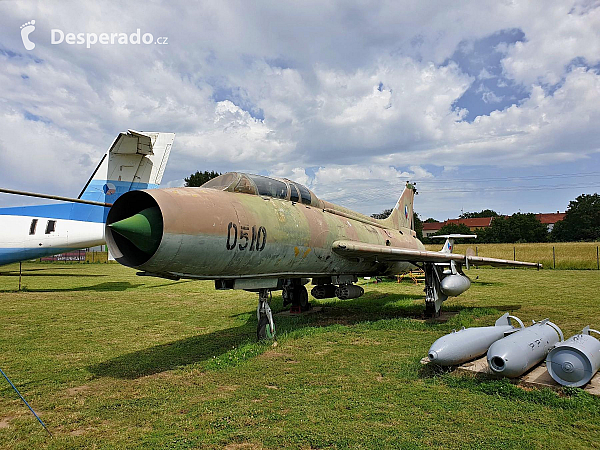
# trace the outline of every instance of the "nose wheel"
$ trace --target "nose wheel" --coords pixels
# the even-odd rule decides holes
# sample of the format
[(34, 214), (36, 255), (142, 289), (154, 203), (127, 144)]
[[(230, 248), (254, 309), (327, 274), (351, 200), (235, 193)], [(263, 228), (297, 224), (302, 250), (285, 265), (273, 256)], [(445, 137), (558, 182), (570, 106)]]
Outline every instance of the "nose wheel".
[(271, 298), (271, 292), (266, 289), (261, 289), (259, 292), (259, 297), (257, 311), (258, 326), (257, 327), (257, 340), (274, 339), (275, 335), (275, 326), (269, 302)]

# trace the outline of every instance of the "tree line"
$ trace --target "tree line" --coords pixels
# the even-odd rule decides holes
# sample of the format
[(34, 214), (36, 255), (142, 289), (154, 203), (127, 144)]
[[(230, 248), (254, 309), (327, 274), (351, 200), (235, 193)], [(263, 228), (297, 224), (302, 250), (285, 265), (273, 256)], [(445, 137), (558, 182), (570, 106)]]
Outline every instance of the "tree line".
[[(600, 194), (594, 194), (583, 194), (570, 202), (563, 220), (555, 223), (553, 229), (549, 232), (546, 225), (542, 224), (534, 213), (517, 213), (510, 216), (505, 216), (489, 209), (478, 212), (466, 212), (460, 215), (460, 219), (492, 217), (491, 226), (471, 231), (467, 225), (450, 223), (445, 225), (433, 235), (458, 234), (477, 234), (476, 243), (517, 243), (595, 241), (600, 240)], [(423, 237), (422, 232), (423, 223), (438, 222), (431, 217), (422, 222), (415, 211), (414, 216), (415, 230), (419, 239), (426, 243), (432, 243), (436, 241)], [(391, 213), (391, 209), (378, 214), (372, 214), (373, 218), (385, 218)]]

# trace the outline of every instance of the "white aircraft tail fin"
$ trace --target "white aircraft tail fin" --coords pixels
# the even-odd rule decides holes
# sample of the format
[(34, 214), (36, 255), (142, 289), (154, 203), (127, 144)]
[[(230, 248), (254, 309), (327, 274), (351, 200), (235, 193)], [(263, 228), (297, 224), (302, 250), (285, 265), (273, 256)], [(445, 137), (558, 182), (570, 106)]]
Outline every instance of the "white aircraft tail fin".
[(450, 234), (451, 235), (444, 235), (430, 236), (434, 239), (441, 238), (446, 238), (446, 240), (443, 247), (440, 251), (443, 253), (452, 253), (454, 247), (454, 243), (455, 239), (462, 238), (477, 238), (477, 235)]
[(175, 135), (174, 133), (151, 132), (139, 132), (129, 129), (127, 133), (122, 133), (116, 138), (90, 178), (78, 198), (88, 200), (112, 203), (122, 194), (131, 190), (146, 189), (151, 189), (159, 186), (168, 160)]

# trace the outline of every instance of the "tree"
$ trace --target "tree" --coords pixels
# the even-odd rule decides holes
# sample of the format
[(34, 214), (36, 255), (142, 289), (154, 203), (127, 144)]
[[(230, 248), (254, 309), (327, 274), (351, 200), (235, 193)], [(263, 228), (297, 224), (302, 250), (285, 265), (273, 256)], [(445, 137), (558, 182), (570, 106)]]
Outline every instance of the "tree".
[(439, 221), (433, 218), (429, 218), (425, 220), (424, 223), (439, 223)]
[(420, 218), (418, 214), (418, 213), (413, 211), (413, 217), (414, 231), (415, 229), (417, 239), (422, 240), (423, 238), (423, 233), (422, 235), (423, 227), (423, 223)]
[(556, 223), (553, 228), (551, 235), (552, 240), (563, 241), (600, 240), (600, 195), (596, 193), (594, 194), (583, 194), (579, 196), (573, 201), (570, 202), (564, 219)]
[(441, 229), (433, 234), (436, 235), (460, 234), (472, 234), (470, 228), (463, 224), (447, 223), (449, 224), (444, 225)]
[(506, 243), (529, 242), (543, 242), (547, 240), (548, 233), (547, 229), (533, 213), (518, 213), (509, 217), (497, 216), (492, 222), (490, 227), (484, 229), (478, 230), (478, 242), (489, 243)]
[(385, 209), (384, 211), (378, 214), (373, 214), (370, 216), (376, 219), (381, 219), (379, 220), (385, 219), (390, 216), (393, 210), (394, 209)]
[(185, 183), (185, 187), (199, 187), (211, 179), (221, 175), (222, 174), (214, 171), (209, 172), (207, 171), (202, 172), (196, 171), (195, 173), (184, 179)]
[(463, 219), (472, 218), (481, 218), (494, 217), (498, 217), (499, 215), (498, 213), (494, 211), (489, 209), (486, 209), (479, 212), (466, 212), (460, 215), (459, 218)]

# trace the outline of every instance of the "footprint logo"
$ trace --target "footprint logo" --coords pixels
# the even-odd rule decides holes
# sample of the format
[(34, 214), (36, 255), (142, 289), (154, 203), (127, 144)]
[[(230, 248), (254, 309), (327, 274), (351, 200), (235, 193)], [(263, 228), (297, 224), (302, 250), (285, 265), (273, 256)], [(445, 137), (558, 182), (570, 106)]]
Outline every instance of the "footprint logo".
[(21, 25), (21, 35), (24, 47), (29, 51), (35, 49), (35, 44), (29, 40), (29, 36), (35, 29), (35, 20), (31, 20), (30, 22), (26, 22), (25, 24)]

